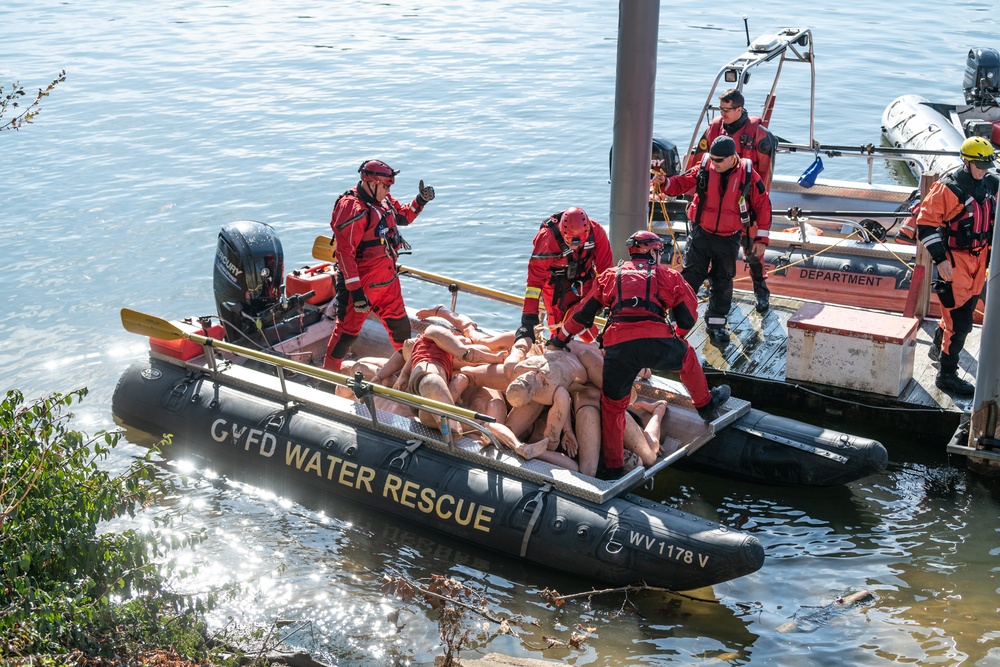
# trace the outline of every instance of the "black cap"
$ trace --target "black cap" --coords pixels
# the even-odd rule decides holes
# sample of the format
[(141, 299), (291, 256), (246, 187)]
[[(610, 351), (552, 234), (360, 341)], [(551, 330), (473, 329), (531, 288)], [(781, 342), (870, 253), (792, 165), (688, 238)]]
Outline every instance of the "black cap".
[(711, 145), (709, 152), (712, 157), (728, 157), (736, 154), (736, 145), (734, 141), (731, 137), (723, 135), (715, 138)]

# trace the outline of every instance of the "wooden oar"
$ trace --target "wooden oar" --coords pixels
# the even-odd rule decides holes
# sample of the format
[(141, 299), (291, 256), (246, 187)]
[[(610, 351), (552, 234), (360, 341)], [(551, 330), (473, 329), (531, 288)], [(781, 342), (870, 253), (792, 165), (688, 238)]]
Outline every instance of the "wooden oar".
[[(418, 269), (406, 266), (399, 266), (400, 274), (406, 273), (442, 285), (455, 285), (462, 289), (472, 293), (491, 297), (497, 300), (519, 306), (523, 305), (523, 298), (507, 293), (475, 284), (457, 280)], [(596, 317), (593, 323), (599, 328), (603, 328), (606, 318)]]
[[(475, 294), (520, 307), (523, 303), (523, 297), (490, 288), (473, 283), (457, 280), (437, 274), (407, 266), (399, 266), (399, 273), (406, 274), (440, 285), (445, 286), (454, 285), (468, 293)], [(315, 238), (312, 251), (313, 258), (323, 261), (335, 262), (333, 241), (329, 236), (320, 235)], [(604, 318), (597, 317), (594, 323), (600, 328), (604, 326)]]
[[(398, 270), (402, 273), (407, 273), (420, 278), (446, 286), (453, 284), (466, 291), (489, 296), (497, 300), (519, 306), (523, 304), (523, 298), (511, 294), (474, 284), (456, 280), (410, 267), (400, 266)], [(330, 236), (320, 235), (313, 240), (312, 257), (319, 260), (335, 262), (335, 245)]]
[(444, 286), (454, 285), (464, 291), (489, 297), (499, 301), (508, 303), (519, 307), (523, 305), (523, 298), (515, 295), (476, 284), (454, 279), (411, 267), (400, 265), (399, 270), (400, 274), (408, 274)]
[[(187, 339), (198, 344), (205, 345), (269, 363), (349, 387), (354, 387), (354, 380), (345, 375), (262, 352), (198, 334), (187, 332), (164, 319), (123, 307), (121, 311), (122, 324), (127, 331), (141, 335), (166, 340)], [(400, 399), (445, 413), (483, 422), (496, 422), (495, 418), (470, 410), (371, 383), (370, 387), (375, 394), (392, 399)]]
[(335, 262), (335, 241), (330, 237), (319, 234), (314, 241), (312, 252), (313, 258), (318, 259), (322, 261)]

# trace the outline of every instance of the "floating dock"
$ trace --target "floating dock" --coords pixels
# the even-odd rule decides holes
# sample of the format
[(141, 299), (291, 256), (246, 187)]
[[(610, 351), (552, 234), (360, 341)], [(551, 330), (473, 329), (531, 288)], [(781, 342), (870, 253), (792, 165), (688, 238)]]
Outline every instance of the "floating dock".
[[(901, 316), (772, 295), (770, 309), (763, 314), (755, 312), (753, 294), (736, 290), (729, 322), (733, 341), (723, 350), (710, 342), (705, 331), (704, 315), (705, 303), (700, 303), (701, 318), (687, 339), (703, 357), (710, 385), (729, 384), (734, 393), (763, 409), (786, 411), (817, 416), (823, 421), (847, 421), (858, 424), (873, 424), (944, 448), (962, 420), (971, 410), (973, 399), (955, 399), (935, 387), (937, 364), (928, 358), (937, 319), (914, 320), (915, 330), (910, 344), (912, 355), (912, 374), (897, 396), (802, 379), (794, 373), (786, 373), (791, 341), (793, 359), (803, 352), (801, 341), (796, 339), (802, 328), (802, 320), (824, 308), (837, 310), (836, 316), (853, 316), (863, 321), (886, 317), (904, 320)], [(982, 329), (977, 325), (967, 339), (960, 361), (960, 376), (975, 383)], [(856, 348), (844, 356), (843, 363), (846, 369), (858, 352)], [(882, 352), (893, 353), (893, 340), (881, 341)], [(806, 350), (814, 364), (821, 362), (819, 351)], [(860, 332), (858, 336), (878, 345), (869, 332)], [(831, 376), (844, 375), (842, 369), (831, 369)], [(847, 317), (843, 321), (845, 331), (852, 326)], [(895, 351), (905, 356), (906, 349)]]

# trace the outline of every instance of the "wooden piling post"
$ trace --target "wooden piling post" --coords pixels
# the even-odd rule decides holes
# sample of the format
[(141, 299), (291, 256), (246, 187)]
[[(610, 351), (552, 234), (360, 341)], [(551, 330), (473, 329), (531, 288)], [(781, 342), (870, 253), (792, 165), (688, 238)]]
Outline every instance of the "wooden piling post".
[[(917, 288), (917, 296), (914, 316), (921, 320), (927, 317), (929, 313), (930, 303), (932, 268), (932, 263), (930, 255), (922, 243), (917, 243), (916, 266), (925, 268), (921, 276), (919, 271), (914, 272), (913, 280), (922, 279)], [(925, 201), (930, 188), (939, 178), (939, 173), (922, 173), (920, 185), (921, 202)]]

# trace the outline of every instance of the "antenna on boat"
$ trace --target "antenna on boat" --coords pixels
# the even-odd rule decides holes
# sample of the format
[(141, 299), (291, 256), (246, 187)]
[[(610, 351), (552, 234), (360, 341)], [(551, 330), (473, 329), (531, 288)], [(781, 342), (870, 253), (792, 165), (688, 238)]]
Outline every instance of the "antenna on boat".
[(743, 18), (746, 36), (747, 44), (748, 49), (750, 46), (751, 42), (749, 34), (748, 21), (748, 16), (744, 14), (742, 18)]

